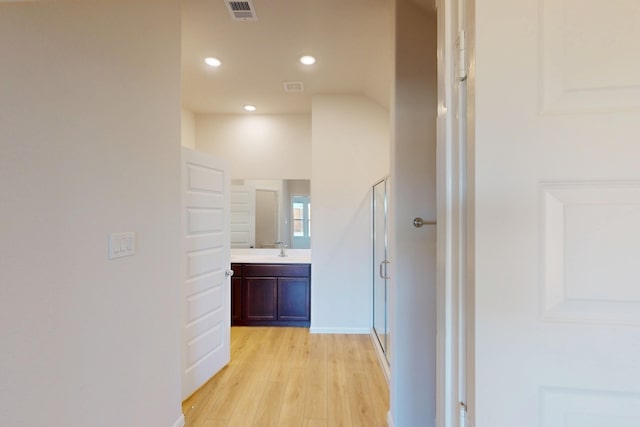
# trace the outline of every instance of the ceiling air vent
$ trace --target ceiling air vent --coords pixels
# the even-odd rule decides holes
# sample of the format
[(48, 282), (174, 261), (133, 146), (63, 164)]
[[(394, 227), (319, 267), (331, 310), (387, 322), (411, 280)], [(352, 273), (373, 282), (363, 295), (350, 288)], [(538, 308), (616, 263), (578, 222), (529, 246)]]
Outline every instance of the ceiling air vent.
[(304, 91), (304, 87), (303, 82), (283, 82), (284, 91), (287, 92), (302, 92)]
[(224, 0), (231, 15), (234, 20), (239, 20), (243, 21), (252, 20), (257, 20), (257, 18), (254, 7), (251, 0), (236, 1), (228, 0)]

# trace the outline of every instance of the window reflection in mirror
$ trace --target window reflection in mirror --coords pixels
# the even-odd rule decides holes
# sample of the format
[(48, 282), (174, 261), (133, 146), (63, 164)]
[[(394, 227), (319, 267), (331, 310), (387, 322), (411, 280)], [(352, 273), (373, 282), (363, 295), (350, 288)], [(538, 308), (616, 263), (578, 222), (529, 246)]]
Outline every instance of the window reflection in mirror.
[(281, 242), (289, 248), (300, 249), (310, 248), (311, 221), (310, 200), (310, 180), (295, 180), (289, 179), (279, 180), (234, 179), (231, 183), (231, 248), (277, 248), (277, 242)]
[(307, 196), (292, 196), (292, 224), (293, 222), (292, 245), (293, 248), (310, 248), (310, 242), (311, 218), (310, 214), (311, 210), (310, 198)]

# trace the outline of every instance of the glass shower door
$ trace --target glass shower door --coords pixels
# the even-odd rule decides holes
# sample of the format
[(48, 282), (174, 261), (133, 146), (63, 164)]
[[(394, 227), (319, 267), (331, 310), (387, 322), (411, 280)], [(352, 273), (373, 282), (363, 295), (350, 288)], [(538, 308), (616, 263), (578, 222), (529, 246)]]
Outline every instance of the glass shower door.
[(387, 245), (387, 204), (388, 178), (376, 184), (373, 188), (373, 302), (373, 328), (382, 350), (388, 362), (390, 360), (389, 351), (389, 333), (388, 312)]

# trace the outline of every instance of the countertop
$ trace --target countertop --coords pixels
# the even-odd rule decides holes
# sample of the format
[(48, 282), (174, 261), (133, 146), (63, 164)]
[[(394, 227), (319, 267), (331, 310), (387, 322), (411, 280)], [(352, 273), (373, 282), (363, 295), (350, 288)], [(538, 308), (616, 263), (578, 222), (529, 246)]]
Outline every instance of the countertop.
[(280, 249), (231, 249), (231, 263), (259, 263), (292, 264), (300, 263), (303, 264), (311, 264), (311, 249), (286, 249), (285, 252), (288, 255), (284, 257), (279, 256), (280, 252)]

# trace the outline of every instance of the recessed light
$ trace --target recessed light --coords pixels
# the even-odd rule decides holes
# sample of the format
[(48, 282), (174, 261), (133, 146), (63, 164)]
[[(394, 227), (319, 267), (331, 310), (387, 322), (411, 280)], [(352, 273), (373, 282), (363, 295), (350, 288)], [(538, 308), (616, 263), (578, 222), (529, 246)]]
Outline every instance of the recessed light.
[(245, 105), (244, 108), (245, 111), (251, 112), (256, 111), (256, 107), (253, 105)]
[(315, 63), (316, 61), (315, 57), (307, 55), (300, 57), (300, 62), (305, 65), (311, 65)]
[(204, 61), (206, 64), (212, 67), (218, 67), (221, 65), (221, 61), (219, 59), (212, 57), (206, 57)]

